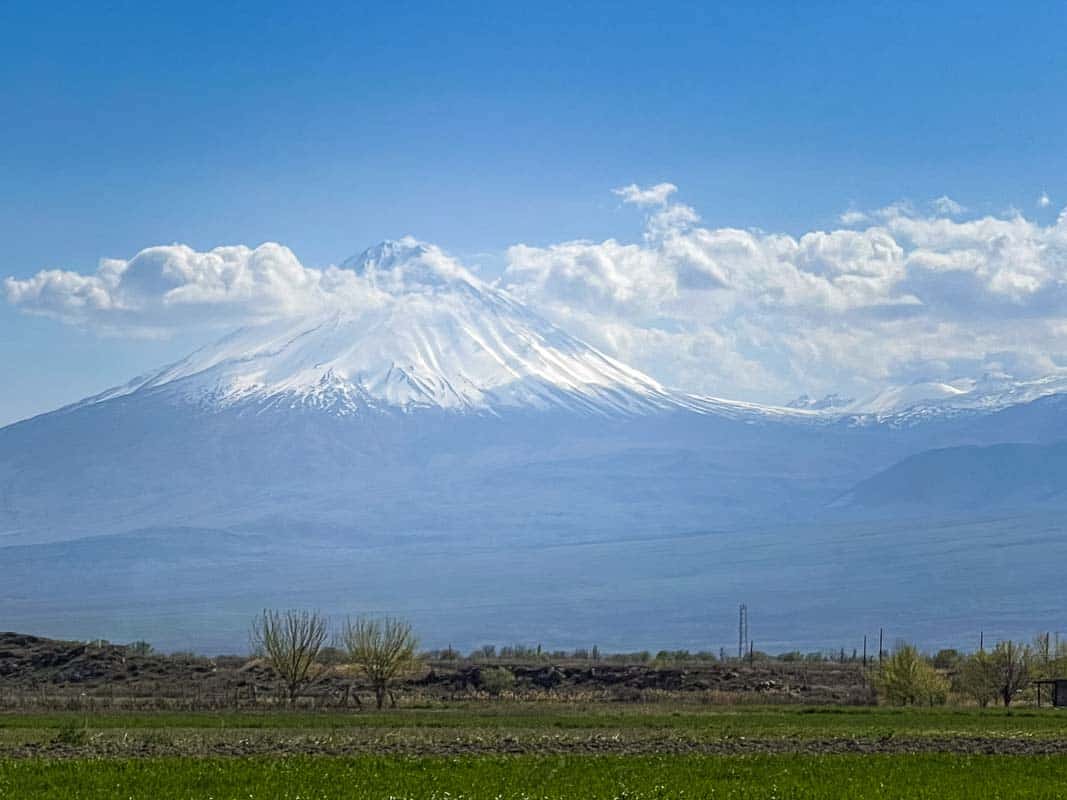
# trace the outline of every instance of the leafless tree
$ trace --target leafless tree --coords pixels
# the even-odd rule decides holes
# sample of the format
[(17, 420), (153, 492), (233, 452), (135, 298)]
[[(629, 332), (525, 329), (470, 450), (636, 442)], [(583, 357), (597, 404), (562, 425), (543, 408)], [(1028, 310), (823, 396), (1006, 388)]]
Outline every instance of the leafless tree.
[(374, 690), (377, 708), (381, 709), (391, 684), (417, 663), (416, 651), (417, 640), (409, 623), (396, 618), (372, 619), (347, 620), (342, 633), (341, 640), (350, 660), (369, 680)]
[(279, 611), (266, 609), (253, 620), (250, 637), (253, 651), (261, 653), (284, 683), (289, 705), (293, 704), (302, 691), (319, 676), (322, 667), (316, 662), (328, 635), (328, 619), (317, 612), (298, 610)]
[(1000, 695), (1005, 708), (1009, 707), (1015, 696), (1029, 685), (1032, 657), (1032, 653), (1029, 647), (1008, 641), (998, 643), (992, 654), (992, 659), (996, 669)]

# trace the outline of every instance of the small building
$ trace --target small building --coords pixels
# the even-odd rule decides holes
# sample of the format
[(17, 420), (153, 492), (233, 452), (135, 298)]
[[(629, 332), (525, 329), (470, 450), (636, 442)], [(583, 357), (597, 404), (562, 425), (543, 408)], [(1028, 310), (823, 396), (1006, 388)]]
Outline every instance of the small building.
[(1067, 707), (1067, 678), (1058, 678), (1054, 679), (1045, 679), (1035, 681), (1036, 697), (1038, 707), (1042, 706), (1043, 687), (1047, 686), (1050, 687), (1047, 695), (1051, 701), (1052, 707)]

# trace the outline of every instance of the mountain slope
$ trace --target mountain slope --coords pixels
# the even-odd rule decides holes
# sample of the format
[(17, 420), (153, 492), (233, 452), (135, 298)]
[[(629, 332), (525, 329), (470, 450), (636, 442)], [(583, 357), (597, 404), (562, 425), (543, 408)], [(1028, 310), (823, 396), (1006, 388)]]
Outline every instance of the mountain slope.
[(1010, 507), (1027, 508), (1050, 504), (1063, 504), (1067, 497), (1067, 441), (1048, 445), (1010, 443), (985, 447), (967, 446), (931, 450), (914, 455), (860, 483), (836, 504), (874, 509), (905, 509), (909, 511), (976, 511)]

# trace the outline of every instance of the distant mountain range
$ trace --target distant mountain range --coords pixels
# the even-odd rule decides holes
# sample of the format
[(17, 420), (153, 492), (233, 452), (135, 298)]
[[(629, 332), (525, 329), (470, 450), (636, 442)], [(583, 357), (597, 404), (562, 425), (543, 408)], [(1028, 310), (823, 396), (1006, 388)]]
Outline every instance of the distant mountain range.
[(927, 382), (890, 386), (867, 398), (859, 400), (832, 394), (817, 400), (804, 395), (786, 405), (790, 408), (819, 411), (847, 417), (872, 417), (881, 422), (897, 422), (958, 414), (962, 410), (987, 413), (1016, 405), (1026, 404), (1042, 398), (1067, 393), (1067, 375), (1056, 375), (1022, 381), (1002, 376), (985, 376), (981, 380), (961, 379), (952, 383)]
[[(463, 623), (437, 618), (440, 636), (555, 636), (561, 643), (592, 634), (574, 604), (608, 602), (621, 585), (628, 593), (618, 604), (684, 620), (657, 626), (632, 613), (596, 618), (620, 644), (639, 644), (660, 629), (683, 641), (699, 626), (681, 611), (702, 593), (729, 605), (745, 592), (743, 541), (765, 542), (755, 575), (818, 594), (821, 577), (867, 567), (847, 531), (892, 533), (901, 520), (937, 518), (987, 526), (987, 515), (1051, 514), (1067, 505), (1066, 377), (1020, 382), (999, 379), (891, 388), (859, 403), (834, 397), (773, 407), (681, 393), (589, 346), (451, 262), (428, 257), (427, 245), (407, 239), (380, 245), (344, 265), (364, 276), (375, 294), (363, 304), (239, 331), (171, 366), (76, 404), (0, 429), (0, 552), (11, 566), (0, 604), (11, 626), (59, 636), (109, 635), (108, 631), (191, 646), (243, 641), (243, 615), (262, 604), (369, 605), (417, 617), (448, 607), (462, 608)], [(521, 600), (554, 608), (542, 632), (500, 627), (497, 606)], [(641, 556), (635, 543), (652, 541), (682, 553), (699, 543), (700, 553), (679, 562)], [(879, 563), (906, 574), (917, 551), (903, 538), (899, 550)], [(577, 546), (611, 549), (601, 572), (575, 555)], [(326, 567), (348, 569), (352, 588), (314, 577)], [(576, 594), (559, 583), (593, 580), (598, 588)], [(820, 561), (799, 556), (805, 535)], [(769, 639), (789, 643), (790, 621)], [(145, 611), (164, 602), (177, 618)], [(840, 534), (829, 543), (811, 526)], [(472, 584), (495, 586), (490, 599)], [(804, 603), (782, 599), (794, 614)], [(770, 529), (785, 538), (760, 539)]]

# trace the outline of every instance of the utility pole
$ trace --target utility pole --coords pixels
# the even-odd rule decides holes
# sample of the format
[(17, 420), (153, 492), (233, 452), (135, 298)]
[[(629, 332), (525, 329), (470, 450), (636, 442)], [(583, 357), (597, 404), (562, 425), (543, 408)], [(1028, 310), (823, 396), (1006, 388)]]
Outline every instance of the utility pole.
[(879, 665), (881, 665), (883, 660), (884, 648), (883, 643), (884, 633), (884, 629), (880, 627), (879, 632), (879, 651), (878, 655)]
[(863, 638), (863, 660), (862, 662), (864, 670), (867, 665), (867, 635), (865, 634)]
[(748, 641), (748, 620), (747, 605), (743, 603), (739, 605), (739, 617), (738, 622), (739, 626), (738, 633), (738, 659), (740, 662), (744, 658), (746, 642)]

